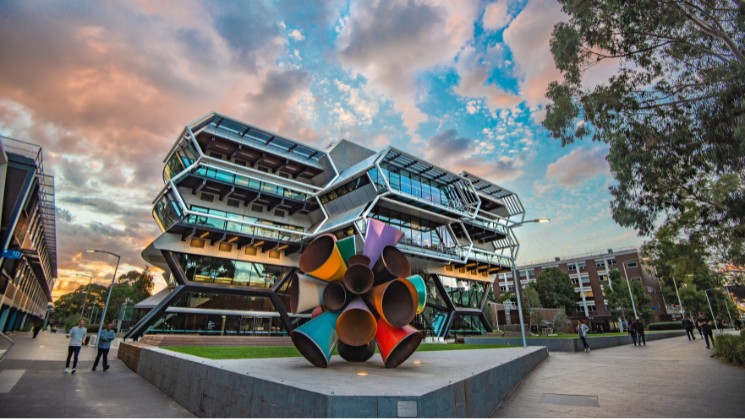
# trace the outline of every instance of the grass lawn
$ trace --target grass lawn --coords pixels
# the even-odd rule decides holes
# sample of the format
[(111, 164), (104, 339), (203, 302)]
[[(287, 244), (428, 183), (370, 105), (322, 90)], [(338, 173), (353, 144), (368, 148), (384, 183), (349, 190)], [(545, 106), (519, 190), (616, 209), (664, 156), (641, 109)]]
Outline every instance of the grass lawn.
[[(547, 336), (543, 335), (539, 336), (526, 336), (528, 339), (533, 338), (578, 338), (578, 334), (576, 333), (569, 334), (565, 333), (559, 333), (555, 336)], [(628, 332), (614, 332), (610, 333), (601, 333), (603, 334), (592, 333), (588, 334), (588, 338), (602, 337), (613, 336), (628, 336)], [(645, 330), (645, 334), (667, 333), (671, 331), (666, 330), (654, 331), (649, 331)]]
[[(256, 346), (232, 347), (180, 346), (166, 346), (162, 348), (164, 349), (210, 359), (236, 359), (269, 358), (300, 357), (301, 355), (295, 347), (289, 346), (262, 347)], [(423, 343), (418, 347), (417, 352), (437, 351), (448, 350), (483, 349), (504, 348), (512, 346), (502, 345), (458, 344), (439, 344)]]

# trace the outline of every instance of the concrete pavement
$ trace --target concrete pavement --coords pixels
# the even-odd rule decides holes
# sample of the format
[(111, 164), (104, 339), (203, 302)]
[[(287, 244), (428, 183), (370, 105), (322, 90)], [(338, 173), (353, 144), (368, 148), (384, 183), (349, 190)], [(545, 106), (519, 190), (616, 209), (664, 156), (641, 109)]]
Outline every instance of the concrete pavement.
[(28, 334), (18, 334), (11, 337), (16, 343), (0, 363), (0, 417), (194, 417), (192, 414), (126, 367), (116, 356), (116, 350), (112, 349), (109, 355), (110, 369), (103, 373), (101, 364), (95, 373), (91, 369), (96, 350), (91, 346), (82, 347), (76, 374), (64, 374), (64, 369), (68, 342), (63, 333), (43, 332), (35, 340)]
[(710, 351), (705, 348), (703, 340), (690, 341), (685, 336), (650, 342), (644, 348), (627, 345), (584, 353), (553, 353), (524, 380), (495, 412), (494, 417), (742, 417), (745, 413), (745, 399), (742, 394), (745, 387), (745, 368), (731, 365), (710, 357)]

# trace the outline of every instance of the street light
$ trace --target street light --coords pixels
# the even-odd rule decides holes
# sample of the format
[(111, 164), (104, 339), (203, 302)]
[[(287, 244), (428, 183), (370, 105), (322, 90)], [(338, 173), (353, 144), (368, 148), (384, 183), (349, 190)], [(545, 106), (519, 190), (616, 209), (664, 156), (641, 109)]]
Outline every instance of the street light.
[(630, 296), (635, 319), (639, 319), (637, 312), (634, 299), (630, 285), (629, 279), (628, 276), (626, 269), (626, 263), (625, 261), (622, 265), (624, 271), (624, 275), (626, 280), (629, 293)]
[(89, 283), (85, 293), (84, 302), (81, 311), (80, 318), (82, 319), (83, 317), (89, 291), (92, 280), (94, 276), (85, 274), (81, 274), (77, 273), (73, 275), (77, 276), (88, 277), (89, 279)]
[[(519, 288), (519, 283), (516, 271), (515, 254), (514, 247), (510, 247), (510, 253), (512, 261), (512, 273), (518, 307), (518, 311), (523, 347), (527, 349), (527, 344), (525, 332), (524, 321), (521, 304), (521, 300)], [(521, 226), (527, 223), (545, 223), (551, 220), (547, 218), (542, 218), (538, 219), (533, 219), (513, 224), (509, 227), (513, 228)]]
[(117, 260), (111, 284), (109, 287), (108, 293), (104, 308), (102, 313), (96, 340), (96, 345), (98, 344), (102, 330), (103, 324), (108, 307), (113, 287), (115, 281), (119, 263), (120, 261), (120, 255), (108, 251), (102, 250), (86, 250), (86, 252), (91, 253), (103, 253), (117, 257)]
[(708, 294), (708, 291), (712, 289), (707, 289), (706, 288), (705, 293), (707, 300), (708, 305), (710, 309), (710, 312), (712, 316), (712, 320), (714, 321), (715, 325), (715, 327), (719, 330), (720, 334), (723, 333), (717, 322), (711, 304)]

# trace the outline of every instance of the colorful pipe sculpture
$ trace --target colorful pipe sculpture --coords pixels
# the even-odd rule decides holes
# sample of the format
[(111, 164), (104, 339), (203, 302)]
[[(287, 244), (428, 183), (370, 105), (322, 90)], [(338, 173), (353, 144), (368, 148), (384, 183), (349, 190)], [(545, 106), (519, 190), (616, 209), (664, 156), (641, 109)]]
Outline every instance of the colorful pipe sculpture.
[(300, 258), (300, 269), (305, 275), (298, 275), (289, 290), (291, 311), (297, 313), (313, 309), (312, 319), (290, 333), (293, 343), (303, 356), (315, 366), (327, 367), (335, 346), (340, 356), (348, 362), (365, 362), (373, 356), (377, 345), (386, 368), (396, 368), (413, 354), (423, 339), (423, 333), (410, 325), (417, 314), (422, 312), (426, 304), (426, 283), (420, 275), (411, 275), (411, 267), (405, 255), (394, 246), (403, 237), (403, 233), (377, 220), (368, 219), (366, 240), (362, 254), (353, 255), (354, 241), (348, 238), (338, 242), (332, 234), (318, 237), (308, 245)]

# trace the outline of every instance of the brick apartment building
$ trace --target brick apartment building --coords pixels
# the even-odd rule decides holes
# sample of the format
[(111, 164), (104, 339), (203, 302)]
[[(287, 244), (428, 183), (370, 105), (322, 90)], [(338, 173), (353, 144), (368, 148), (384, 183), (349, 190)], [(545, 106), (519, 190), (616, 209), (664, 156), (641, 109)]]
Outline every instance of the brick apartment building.
[[(517, 268), (521, 290), (528, 284), (535, 281), (543, 269), (557, 268), (568, 274), (574, 285), (577, 298), (575, 319), (588, 319), (596, 330), (600, 325), (605, 331), (617, 329), (609, 312), (602, 290), (603, 286), (611, 283), (609, 273), (615, 267), (620, 273), (623, 288), (627, 290), (626, 278), (632, 281), (641, 281), (652, 301), (649, 305), (654, 313), (654, 321), (669, 319), (662, 296), (658, 280), (648, 268), (642, 264), (638, 249), (634, 248), (617, 250), (609, 249), (604, 253), (600, 252), (570, 257), (557, 257), (553, 260), (527, 264)], [(498, 297), (503, 292), (514, 291), (514, 283), (511, 272), (498, 274), (495, 293)], [(626, 319), (631, 320), (634, 313), (627, 313)]]

